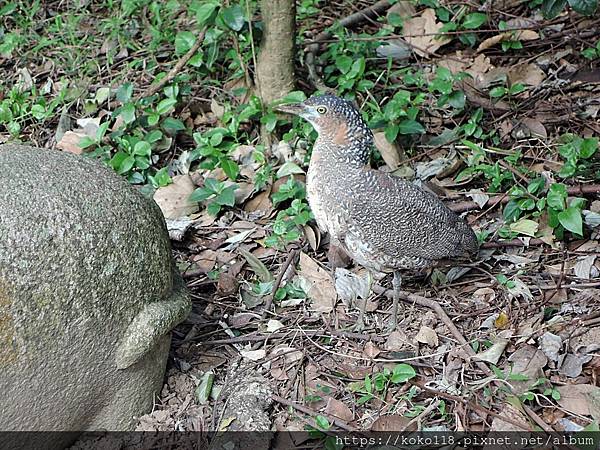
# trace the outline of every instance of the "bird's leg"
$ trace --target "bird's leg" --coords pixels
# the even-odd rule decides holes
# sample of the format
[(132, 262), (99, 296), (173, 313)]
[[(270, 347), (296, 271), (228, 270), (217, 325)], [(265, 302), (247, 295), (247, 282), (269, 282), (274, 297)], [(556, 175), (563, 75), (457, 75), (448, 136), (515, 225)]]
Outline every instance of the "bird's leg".
[(357, 332), (361, 332), (365, 329), (364, 318), (365, 311), (367, 302), (367, 299), (360, 299), (356, 298), (356, 302), (358, 303), (359, 311), (359, 316), (355, 325), (352, 327), (353, 331)]
[(390, 332), (394, 331), (397, 327), (397, 321), (398, 307), (401, 285), (401, 275), (400, 271), (395, 271), (393, 274), (392, 287), (393, 285), (393, 299), (392, 312), (389, 329)]

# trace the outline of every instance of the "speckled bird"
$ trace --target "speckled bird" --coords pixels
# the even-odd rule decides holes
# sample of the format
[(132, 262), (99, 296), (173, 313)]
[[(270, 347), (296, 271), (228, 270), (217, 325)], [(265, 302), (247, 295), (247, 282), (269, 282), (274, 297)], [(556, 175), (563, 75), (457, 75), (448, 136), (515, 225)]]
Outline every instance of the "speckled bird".
[[(374, 136), (357, 109), (349, 102), (332, 95), (312, 96), (302, 103), (280, 106), (280, 111), (297, 115), (310, 122), (319, 135), (313, 147), (307, 177), (307, 195), (310, 206), (321, 230), (329, 233), (331, 244), (341, 247), (359, 264), (372, 271), (393, 273), (393, 303), (390, 329), (396, 329), (402, 270), (416, 270), (434, 267), (447, 260), (469, 257), (478, 252), (477, 238), (470, 226), (442, 203), (437, 197), (409, 182), (389, 174), (370, 168), (369, 161)], [(361, 326), (365, 308), (363, 303), (357, 325)]]

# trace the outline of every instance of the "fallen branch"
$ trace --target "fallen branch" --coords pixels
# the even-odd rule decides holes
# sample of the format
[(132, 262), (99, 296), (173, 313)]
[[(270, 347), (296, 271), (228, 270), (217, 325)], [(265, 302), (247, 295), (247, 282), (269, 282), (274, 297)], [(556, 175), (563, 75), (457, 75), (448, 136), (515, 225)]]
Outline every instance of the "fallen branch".
[(202, 44), (206, 32), (203, 29), (198, 35), (194, 44), (188, 51), (175, 65), (168, 73), (167, 75), (157, 82), (149, 86), (147, 90), (136, 96), (136, 100), (151, 96), (155, 94), (167, 84), (174, 79), (191, 58), (198, 50)]
[[(443, 309), (439, 303), (434, 300), (403, 291), (401, 291), (399, 296), (400, 300), (409, 303), (415, 303), (433, 310), (448, 328), (453, 336), (463, 347), (468, 355), (472, 357), (476, 355), (475, 352), (455, 325)], [(388, 290), (376, 283), (373, 287), (373, 292), (384, 295), (393, 300), (393, 290)], [(492, 372), (483, 361), (474, 361), (477, 366), (488, 376), (492, 376)]]
[(490, 416), (512, 424), (520, 428), (525, 431), (529, 431), (533, 428), (525, 423), (516, 420), (507, 416), (503, 416), (470, 401), (461, 397), (450, 394), (427, 387), (424, 383), (414, 380), (410, 380), (409, 382), (425, 391), (450, 401), (461, 403), (482, 414), (488, 415)]
[(355, 432), (359, 430), (351, 426), (344, 421), (332, 415), (322, 412), (318, 413), (315, 411), (309, 408), (299, 404), (283, 398), (272, 393), (271, 398), (275, 401), (286, 406), (291, 407), (299, 411), (312, 417), (316, 417), (318, 415), (324, 415), (338, 427), (350, 432)]
[[(589, 185), (581, 185), (568, 187), (567, 190), (568, 195), (578, 195), (583, 196), (600, 193), (600, 185), (591, 184)], [(480, 209), (482, 208), (475, 202), (471, 201), (465, 201), (447, 205), (451, 210), (457, 213)], [(497, 195), (490, 198), (484, 206), (487, 207), (493, 207), (499, 204), (506, 204), (511, 200), (509, 196), (503, 195)]]
[[(316, 58), (322, 42), (331, 39), (332, 33), (328, 31), (323, 31), (316, 36), (312, 43), (307, 46), (305, 50), (305, 63), (309, 73), (309, 78), (317, 89), (326, 92), (332, 90), (326, 86), (318, 72), (316, 66)], [(366, 20), (374, 18), (391, 7), (393, 5), (387, 0), (381, 0), (369, 7), (348, 16), (340, 20), (339, 24), (346, 28), (348, 28), (359, 24)]]
[(287, 270), (290, 265), (296, 258), (299, 252), (298, 248), (289, 252), (289, 254), (287, 258), (280, 268), (280, 271), (276, 279), (271, 292), (268, 297), (267, 297), (262, 315), (262, 319), (266, 318), (266, 316), (269, 312), (271, 308), (274, 297), (280, 285)]

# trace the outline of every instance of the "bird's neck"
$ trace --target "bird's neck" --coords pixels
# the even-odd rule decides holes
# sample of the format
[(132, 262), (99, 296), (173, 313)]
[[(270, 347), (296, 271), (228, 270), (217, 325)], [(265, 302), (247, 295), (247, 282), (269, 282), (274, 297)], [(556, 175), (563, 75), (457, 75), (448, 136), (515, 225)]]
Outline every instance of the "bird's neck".
[(372, 146), (372, 139), (365, 137), (361, 139), (348, 139), (342, 143), (335, 142), (325, 136), (319, 136), (314, 145), (310, 164), (332, 164), (341, 168), (353, 167), (356, 168), (363, 168), (368, 165)]

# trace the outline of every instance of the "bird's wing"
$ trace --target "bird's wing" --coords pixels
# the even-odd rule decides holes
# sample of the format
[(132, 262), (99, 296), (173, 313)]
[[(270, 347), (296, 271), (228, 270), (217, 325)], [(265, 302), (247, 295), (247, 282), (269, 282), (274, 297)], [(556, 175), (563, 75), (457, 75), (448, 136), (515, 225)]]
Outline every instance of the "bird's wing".
[(366, 173), (365, 183), (372, 187), (360, 191), (353, 199), (350, 217), (350, 222), (355, 234), (382, 253), (392, 257), (415, 257), (436, 260), (452, 257), (457, 257), (469, 252), (476, 243), (473, 231), (466, 223), (444, 205), (438, 198), (410, 183), (387, 174), (372, 170)]

